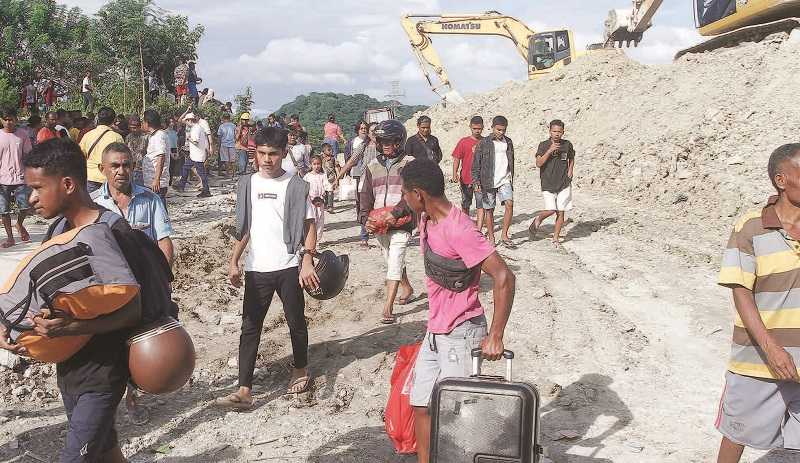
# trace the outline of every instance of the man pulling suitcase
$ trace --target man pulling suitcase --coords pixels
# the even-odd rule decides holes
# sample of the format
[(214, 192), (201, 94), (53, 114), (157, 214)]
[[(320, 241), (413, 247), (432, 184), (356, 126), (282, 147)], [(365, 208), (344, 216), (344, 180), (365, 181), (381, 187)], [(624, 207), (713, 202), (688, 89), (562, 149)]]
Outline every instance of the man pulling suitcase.
[[(477, 229), (471, 218), (449, 202), (444, 193), (445, 186), (443, 173), (436, 163), (425, 159), (417, 159), (407, 164), (401, 172), (403, 183), (403, 198), (420, 219), (420, 240), (425, 260), (426, 278), (430, 312), (427, 332), (416, 362), (409, 403), (414, 407), (418, 462), (425, 463), (430, 461), (430, 438), (431, 420), (428, 409), (434, 387), (438, 380), (449, 377), (469, 377), (472, 371), (471, 351), (481, 347), (484, 359), (499, 360), (504, 352), (503, 335), (511, 310), (515, 289), (515, 276), (493, 247)], [(478, 296), (481, 270), (493, 278), (494, 316), (488, 331), (486, 318)]]

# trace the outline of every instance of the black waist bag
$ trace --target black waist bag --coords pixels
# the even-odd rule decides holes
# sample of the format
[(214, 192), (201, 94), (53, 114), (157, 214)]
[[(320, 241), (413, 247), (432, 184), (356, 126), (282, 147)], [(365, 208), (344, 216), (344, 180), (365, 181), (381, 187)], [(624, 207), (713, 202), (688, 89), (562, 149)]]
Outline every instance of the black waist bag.
[[(437, 254), (432, 250), (428, 244), (426, 239), (424, 243), (424, 264), (426, 276), (445, 289), (455, 292), (461, 292), (468, 288), (475, 280), (480, 273), (480, 266), (476, 266), (472, 268), (467, 267), (462, 259), (453, 259), (444, 257)], [(423, 228), (427, 239), (427, 224), (428, 220), (426, 217)]]

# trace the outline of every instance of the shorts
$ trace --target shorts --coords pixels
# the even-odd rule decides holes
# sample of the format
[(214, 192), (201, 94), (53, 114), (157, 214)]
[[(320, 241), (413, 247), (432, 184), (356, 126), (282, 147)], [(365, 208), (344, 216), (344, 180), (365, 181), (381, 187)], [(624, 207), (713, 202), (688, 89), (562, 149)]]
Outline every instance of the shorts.
[(726, 383), (720, 403), (715, 426), (723, 435), (733, 442), (756, 449), (765, 450), (776, 448), (800, 449), (800, 383), (752, 377), (726, 372)]
[(23, 212), (29, 210), (31, 207), (28, 200), (31, 192), (30, 188), (23, 184), (17, 185), (0, 185), (0, 215), (7, 215), (12, 213), (11, 205), (13, 201), (16, 204), (18, 211)]
[(483, 209), (495, 209), (497, 201), (504, 205), (506, 201), (513, 201), (513, 189), (512, 184), (508, 183), (502, 185), (496, 189), (482, 190), (479, 196)]
[(414, 367), (414, 375), (410, 393), (410, 404), (414, 407), (428, 407), (435, 384), (442, 378), (455, 377), (469, 377), (472, 373), (471, 349), (480, 347), (481, 340), (487, 336), (487, 322), (484, 315), (480, 315), (464, 322), (456, 327), (449, 334), (440, 334), (426, 333)]
[(176, 95), (178, 95), (179, 96), (188, 94), (188, 89), (186, 85), (177, 85), (176, 88)]
[(545, 191), (542, 192), (544, 200), (544, 210), (553, 211), (570, 211), (573, 207), (571, 190), (571, 186), (569, 186), (564, 189), (556, 193)]
[(219, 152), (219, 160), (222, 162), (236, 162), (238, 158), (237, 157), (237, 152), (234, 147), (220, 147)]
[(468, 210), (470, 209), (473, 197), (474, 195), (475, 201), (475, 209), (482, 209), (481, 194), (474, 194), (474, 186), (470, 184), (466, 184), (462, 182), (460, 183), (462, 199), (461, 206), (462, 210)]
[(117, 432), (114, 426), (117, 407), (120, 402), (125, 391), (125, 383), (115, 392), (90, 392), (77, 395), (72, 395), (62, 390), (61, 393), (68, 421), (68, 430), (60, 462), (65, 463), (92, 461), (100, 461), (101, 457), (118, 445), (118, 439)]
[(408, 231), (402, 230), (391, 230), (386, 234), (377, 235), (377, 239), (382, 251), (383, 257), (387, 264), (387, 270), (386, 279), (392, 281), (401, 281), (404, 269), (406, 268), (405, 262), (406, 252), (411, 235)]

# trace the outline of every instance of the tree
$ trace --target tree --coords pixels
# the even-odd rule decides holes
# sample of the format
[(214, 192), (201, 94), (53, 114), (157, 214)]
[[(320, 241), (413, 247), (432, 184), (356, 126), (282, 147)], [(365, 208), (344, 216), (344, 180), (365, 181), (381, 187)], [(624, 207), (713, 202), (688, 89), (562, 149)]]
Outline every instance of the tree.
[(252, 111), (253, 99), (253, 92), (251, 87), (249, 85), (243, 89), (241, 93), (235, 95), (234, 100), (236, 107), (234, 120), (238, 120), (242, 113), (246, 112), (250, 113)]
[(97, 56), (90, 44), (91, 22), (79, 9), (56, 4), (54, 0), (0, 0), (0, 30), (2, 30), (3, 46), (0, 50), (0, 71), (4, 72), (9, 85), (18, 89), (31, 80), (38, 79), (53, 79), (60, 89), (74, 88), (85, 70), (94, 68), (94, 62)]
[(145, 96), (147, 92), (145, 75), (152, 72), (159, 76), (163, 82), (171, 89), (172, 82), (170, 78), (174, 67), (179, 63), (196, 56), (196, 49), (204, 30), (202, 26), (189, 27), (186, 16), (173, 15), (155, 6), (151, 0), (113, 0), (102, 7), (96, 15), (97, 45), (105, 50), (105, 55), (117, 57), (112, 66), (124, 78), (135, 69), (141, 80), (142, 109), (146, 106)]

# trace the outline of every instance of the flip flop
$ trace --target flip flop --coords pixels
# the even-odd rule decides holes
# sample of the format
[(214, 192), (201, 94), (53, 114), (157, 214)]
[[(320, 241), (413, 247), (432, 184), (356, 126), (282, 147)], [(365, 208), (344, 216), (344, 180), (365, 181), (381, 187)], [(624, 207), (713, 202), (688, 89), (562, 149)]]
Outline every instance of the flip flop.
[(218, 406), (227, 408), (231, 408), (239, 410), (244, 410), (252, 408), (254, 404), (255, 400), (248, 401), (244, 401), (237, 393), (233, 393), (229, 395), (221, 398), (217, 398), (214, 403)]
[(0, 248), (5, 249), (9, 248), (15, 245), (16, 244), (14, 240), (12, 239), (10, 240), (6, 240), (1, 243), (0, 244)]
[(413, 291), (408, 295), (404, 297), (402, 297), (398, 298), (396, 304), (402, 306), (409, 304), (411, 302), (415, 299), (415, 295)]
[(532, 222), (528, 229), (529, 236), (531, 241), (533, 241), (538, 230), (541, 225), (541, 220), (540, 222), (538, 215)]
[(508, 249), (517, 249), (517, 246), (509, 239), (505, 240), (502, 240), (498, 243), (500, 244), (504, 247)]
[[(299, 394), (308, 391), (310, 384), (310, 375), (305, 375), (296, 379), (291, 381), (287, 389), (287, 394)], [(298, 389), (297, 386), (302, 386)]]
[(382, 317), (381, 322), (382, 324), (389, 325), (396, 323), (396, 318), (393, 314), (392, 316), (386, 317), (387, 316)]

